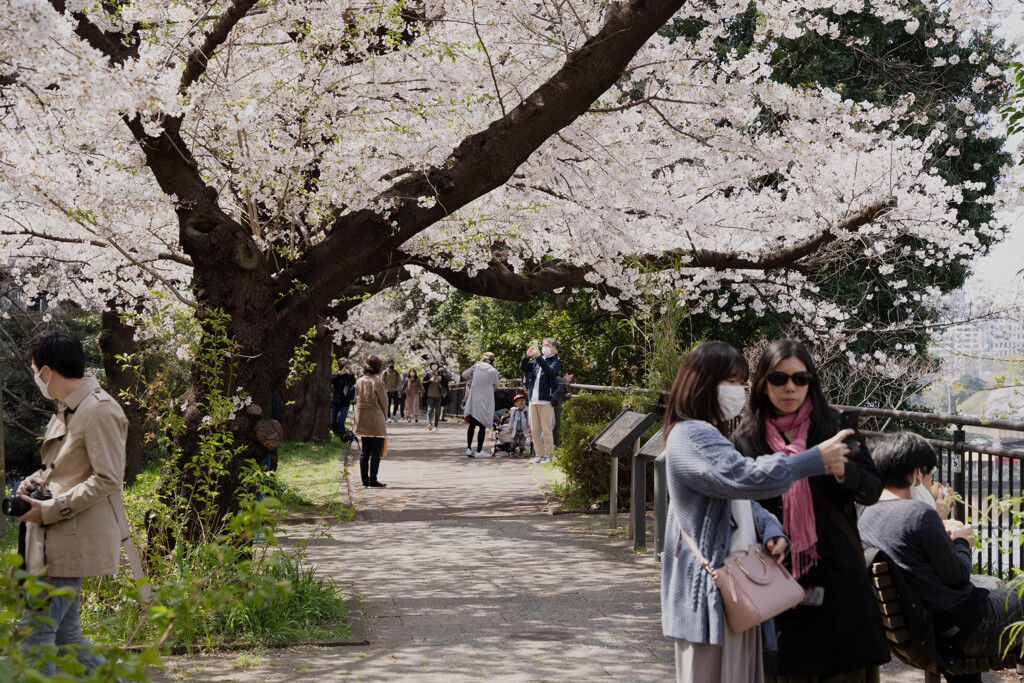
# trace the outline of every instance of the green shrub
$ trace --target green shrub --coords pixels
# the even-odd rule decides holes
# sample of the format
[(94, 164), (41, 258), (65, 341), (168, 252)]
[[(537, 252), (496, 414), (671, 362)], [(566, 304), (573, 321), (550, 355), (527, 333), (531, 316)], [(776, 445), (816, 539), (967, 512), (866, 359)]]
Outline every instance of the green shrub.
[[(564, 407), (561, 426), (561, 446), (556, 452), (556, 463), (565, 475), (564, 485), (561, 489), (563, 500), (578, 500), (593, 501), (609, 495), (610, 460), (607, 455), (591, 448), (590, 443), (621, 411), (627, 408), (642, 413), (655, 412), (660, 414), (657, 394), (608, 393), (574, 396)], [(630, 503), (631, 465), (631, 451), (619, 459), (619, 508), (628, 507)], [(653, 493), (653, 474), (648, 467), (648, 496)], [(645, 440), (653, 435), (659, 427), (658, 422), (643, 435)]]

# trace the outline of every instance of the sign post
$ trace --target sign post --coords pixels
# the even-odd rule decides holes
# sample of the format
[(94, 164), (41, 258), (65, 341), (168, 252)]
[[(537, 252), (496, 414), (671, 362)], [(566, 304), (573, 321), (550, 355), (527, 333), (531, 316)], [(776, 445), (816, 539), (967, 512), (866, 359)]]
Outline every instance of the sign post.
[(657, 416), (652, 413), (644, 414), (629, 410), (624, 410), (596, 437), (591, 442), (591, 447), (610, 456), (611, 460), (611, 465), (609, 501), (610, 509), (609, 521), (612, 529), (617, 528), (618, 468), (618, 459), (632, 444), (637, 444), (642, 434), (657, 421)]

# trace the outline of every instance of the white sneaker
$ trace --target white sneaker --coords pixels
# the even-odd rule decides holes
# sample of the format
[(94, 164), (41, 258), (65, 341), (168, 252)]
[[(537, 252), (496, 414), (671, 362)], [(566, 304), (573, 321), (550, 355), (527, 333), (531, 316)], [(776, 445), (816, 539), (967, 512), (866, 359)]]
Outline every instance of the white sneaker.
[(528, 462), (533, 463), (538, 463), (542, 462), (542, 459), (538, 456), (537, 455)]
[(475, 457), (480, 458), (489, 458), (493, 457), (493, 454), (489, 452), (485, 451), (478, 451), (475, 453)]
[(539, 461), (542, 463), (547, 463), (551, 462), (551, 458), (549, 457), (545, 457)]
[(466, 451), (467, 458), (468, 457), (472, 457), (474, 456), (474, 452), (471, 448), (467, 448)]

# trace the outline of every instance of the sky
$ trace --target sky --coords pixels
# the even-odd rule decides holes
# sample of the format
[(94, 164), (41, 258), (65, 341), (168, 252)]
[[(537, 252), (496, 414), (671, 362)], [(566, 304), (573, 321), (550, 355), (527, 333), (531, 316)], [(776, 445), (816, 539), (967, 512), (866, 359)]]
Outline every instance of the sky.
[[(1018, 271), (1024, 269), (1024, 209), (1017, 209), (1000, 217), (1009, 227), (1006, 238), (992, 249), (988, 255), (976, 259), (971, 266), (974, 274), (964, 287), (968, 290), (988, 289), (1020, 291), (1020, 285), (1024, 283), (1024, 277), (1017, 275)], [(1024, 3), (1020, 0), (1001, 0), (997, 4), (1001, 6), (1003, 17), (997, 33), (1009, 41), (1024, 46)], [(1024, 140), (1020, 134), (1007, 140), (1007, 148), (1018, 149)], [(1018, 59), (1024, 57), (1019, 47), (1016, 54)]]

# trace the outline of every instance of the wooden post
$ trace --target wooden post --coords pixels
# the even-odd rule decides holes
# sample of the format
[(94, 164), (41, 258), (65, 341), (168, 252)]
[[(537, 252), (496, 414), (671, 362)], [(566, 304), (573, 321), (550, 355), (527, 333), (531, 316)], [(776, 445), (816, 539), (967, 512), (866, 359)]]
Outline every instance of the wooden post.
[(617, 528), (617, 504), (618, 472), (618, 457), (611, 457), (610, 488), (609, 499), (610, 513), (609, 519), (610, 521), (610, 528), (613, 530)]
[(641, 448), (641, 442), (638, 438), (633, 447), (630, 517), (630, 537), (634, 542), (634, 551), (646, 551), (646, 462), (640, 454)]

